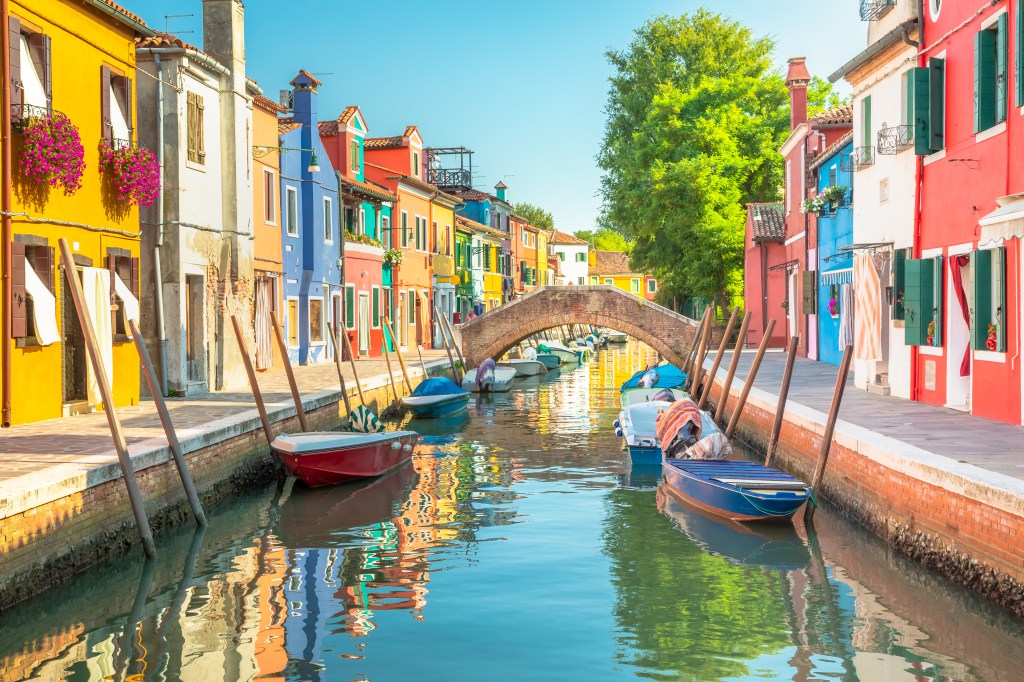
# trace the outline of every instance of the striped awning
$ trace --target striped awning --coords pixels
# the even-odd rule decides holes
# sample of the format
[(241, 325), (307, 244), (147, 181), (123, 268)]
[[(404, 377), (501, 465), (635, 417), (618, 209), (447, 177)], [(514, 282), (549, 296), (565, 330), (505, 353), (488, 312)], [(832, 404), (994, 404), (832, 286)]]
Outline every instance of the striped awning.
[(820, 276), (820, 280), (821, 284), (829, 286), (847, 284), (852, 284), (853, 280), (853, 266), (845, 265), (821, 271)]
[(1024, 239), (1024, 194), (1016, 194), (996, 199), (1000, 207), (978, 220), (981, 230), (979, 243), (983, 244), (1016, 238)]

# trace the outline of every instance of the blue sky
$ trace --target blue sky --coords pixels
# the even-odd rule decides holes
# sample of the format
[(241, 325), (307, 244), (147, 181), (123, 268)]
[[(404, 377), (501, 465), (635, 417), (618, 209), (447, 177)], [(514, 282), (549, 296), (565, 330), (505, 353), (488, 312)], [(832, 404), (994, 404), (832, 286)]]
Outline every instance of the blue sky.
[[(302, 67), (320, 75), (320, 119), (334, 118), (348, 104), (360, 105), (373, 136), (398, 135), (408, 123), (418, 125), (428, 146), (465, 146), (475, 151), (476, 187), (486, 190), (504, 178), (512, 201), (530, 201), (551, 211), (560, 230), (590, 229), (600, 211), (599, 172), (594, 160), (602, 137), (609, 67), (603, 53), (629, 45), (633, 30), (654, 14), (682, 14), (706, 5), (776, 39), (779, 69), (790, 55), (807, 55), (810, 72), (824, 77), (865, 47), (867, 24), (859, 20), (857, 0), (765, 2), (761, 0), (716, 0), (704, 3), (687, 0), (520, 0), (513, 2), (481, 2), (477, 0), (399, 0), (355, 3), (350, 0), (245, 0), (247, 71), (273, 100)], [(163, 30), (167, 14), (194, 14), (168, 20), (171, 32), (202, 47), (202, 0), (120, 0), (155, 29)]]

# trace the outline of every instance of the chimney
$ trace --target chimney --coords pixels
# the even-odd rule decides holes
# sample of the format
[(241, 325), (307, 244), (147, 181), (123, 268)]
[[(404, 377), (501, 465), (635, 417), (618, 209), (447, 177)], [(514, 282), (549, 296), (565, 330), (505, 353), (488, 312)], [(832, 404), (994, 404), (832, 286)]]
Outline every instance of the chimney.
[(791, 131), (799, 125), (807, 121), (807, 88), (811, 79), (805, 63), (805, 57), (793, 57), (788, 60), (788, 69), (786, 79), (786, 85), (790, 91), (791, 123)]
[(506, 193), (508, 188), (503, 181), (499, 181), (495, 186), (496, 194), (497, 198), (502, 201), (506, 201)]
[(203, 0), (203, 51), (231, 71), (234, 91), (244, 94), (245, 90), (244, 12), (243, 3), (239, 0)]

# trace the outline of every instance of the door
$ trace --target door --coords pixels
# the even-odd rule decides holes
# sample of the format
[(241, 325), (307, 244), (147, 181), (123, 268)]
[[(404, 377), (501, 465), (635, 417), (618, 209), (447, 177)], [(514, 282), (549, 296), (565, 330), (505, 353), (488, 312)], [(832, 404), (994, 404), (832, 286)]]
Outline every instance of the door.
[(61, 277), (61, 322), (63, 363), (62, 367), (63, 383), (63, 402), (68, 403), (87, 400), (87, 360), (84, 336), (75, 308), (67, 280)]
[[(329, 346), (340, 357), (344, 358), (343, 352), (343, 342), (338, 334), (342, 333), (342, 299), (340, 294), (333, 294), (331, 300), (331, 325), (328, 333), (331, 337), (331, 343)], [(338, 346), (339, 342), (342, 346)]]
[[(789, 274), (788, 291), (788, 306), (787, 310), (788, 332), (789, 340), (798, 334), (798, 328), (797, 321), (803, 312), (799, 310), (796, 304), (798, 300), (798, 279), (800, 275), (799, 271), (794, 271)], [(767, 325), (767, 319), (763, 322)]]
[(360, 355), (368, 353), (370, 348), (370, 298), (368, 294), (360, 292), (358, 302), (358, 343)]
[(187, 376), (188, 382), (206, 382), (205, 321), (205, 312), (204, 277), (200, 275), (186, 275), (185, 314), (186, 327), (185, 332)]
[(422, 311), (422, 303), (421, 298), (418, 294), (415, 298), (415, 312), (416, 334), (416, 342), (418, 346), (422, 346), (424, 342), (424, 329)]
[[(946, 290), (947, 311), (945, 316), (947, 321), (946, 354), (946, 385), (947, 389), (946, 406), (959, 410), (970, 411), (971, 372), (972, 368), (969, 363), (967, 376), (961, 376), (961, 369), (970, 341), (970, 330), (968, 322), (964, 319), (964, 315), (959, 301), (953, 275), (946, 278)], [(956, 257), (952, 257), (940, 261), (946, 267), (959, 269), (966, 300), (971, 301), (971, 286), (969, 265), (958, 263)], [(968, 356), (968, 363), (973, 359)]]

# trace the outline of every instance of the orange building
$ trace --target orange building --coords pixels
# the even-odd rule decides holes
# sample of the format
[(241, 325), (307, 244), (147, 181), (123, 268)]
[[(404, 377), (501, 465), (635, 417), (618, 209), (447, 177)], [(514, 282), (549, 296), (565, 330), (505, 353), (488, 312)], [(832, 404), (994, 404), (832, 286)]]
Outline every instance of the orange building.
[(257, 370), (270, 369), (281, 362), (274, 347), (271, 313), (281, 314), (282, 243), (279, 199), (280, 195), (280, 159), (278, 151), (278, 114), (286, 112), (284, 108), (258, 93), (253, 99), (253, 164), (254, 277), (255, 305), (254, 314), (255, 336), (255, 364)]

